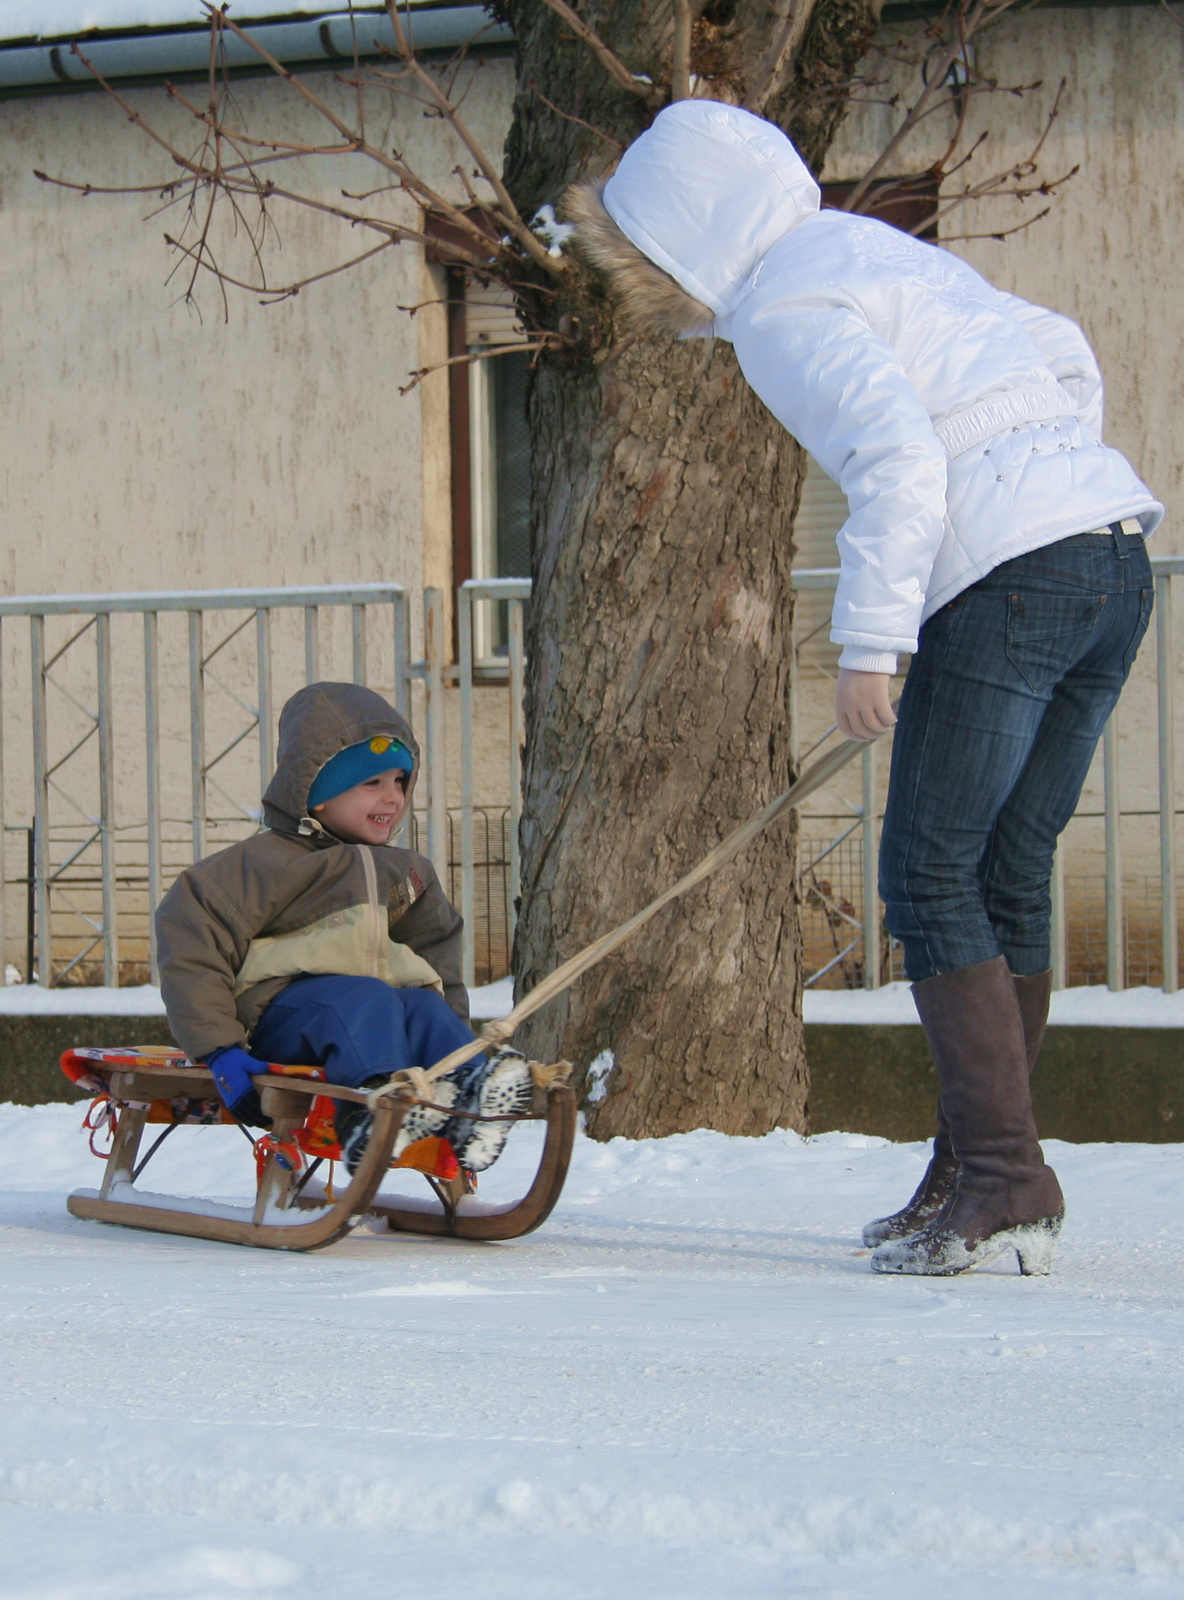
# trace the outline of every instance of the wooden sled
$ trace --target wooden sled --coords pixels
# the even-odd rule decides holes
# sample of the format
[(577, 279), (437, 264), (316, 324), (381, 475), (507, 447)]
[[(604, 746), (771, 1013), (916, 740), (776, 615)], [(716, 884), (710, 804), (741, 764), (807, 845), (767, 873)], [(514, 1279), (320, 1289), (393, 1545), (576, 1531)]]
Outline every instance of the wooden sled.
[[(531, 1232), (546, 1219), (560, 1195), (569, 1165), (576, 1123), (575, 1094), (562, 1082), (537, 1091), (533, 1111), (506, 1121), (546, 1121), (545, 1145), (533, 1183), (519, 1202), (488, 1207), (473, 1199), (476, 1179), (459, 1168), (441, 1139), (420, 1140), (392, 1163), (392, 1150), (412, 1095), (379, 1101), (367, 1146), (354, 1176), (335, 1194), (311, 1182), (311, 1175), (322, 1159), (338, 1159), (331, 1113), (336, 1102), (368, 1103), (366, 1093), (322, 1082), (319, 1068), (273, 1066), (253, 1079), (272, 1127), (255, 1141), (258, 1170), (257, 1197), (252, 1209), (158, 1195), (136, 1188), (136, 1181), (163, 1140), (184, 1123), (236, 1123), (218, 1100), (212, 1074), (172, 1048), (82, 1048), (66, 1051), (60, 1064), (68, 1079), (97, 1096), (86, 1123), (93, 1128), (96, 1114), (114, 1130), (100, 1189), (71, 1193), (67, 1203), (72, 1216), (262, 1248), (307, 1251), (333, 1244), (368, 1214), (384, 1218), (391, 1230), (481, 1240), (506, 1240)], [(422, 1209), (413, 1198), (378, 1197), (379, 1187), (392, 1165), (423, 1171), (436, 1198), (425, 1197)], [(141, 1160), (138, 1153), (146, 1126), (164, 1123), (160, 1136)]]

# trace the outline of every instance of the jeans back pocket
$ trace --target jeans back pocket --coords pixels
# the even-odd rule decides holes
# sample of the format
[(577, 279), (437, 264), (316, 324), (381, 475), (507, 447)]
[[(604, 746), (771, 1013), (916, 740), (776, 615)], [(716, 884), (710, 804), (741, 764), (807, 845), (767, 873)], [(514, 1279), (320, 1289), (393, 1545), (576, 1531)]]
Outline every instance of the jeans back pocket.
[(1007, 650), (1009, 660), (1031, 688), (1039, 694), (1049, 691), (1089, 647), (1111, 597), (1105, 594), (1030, 592), (1008, 594)]

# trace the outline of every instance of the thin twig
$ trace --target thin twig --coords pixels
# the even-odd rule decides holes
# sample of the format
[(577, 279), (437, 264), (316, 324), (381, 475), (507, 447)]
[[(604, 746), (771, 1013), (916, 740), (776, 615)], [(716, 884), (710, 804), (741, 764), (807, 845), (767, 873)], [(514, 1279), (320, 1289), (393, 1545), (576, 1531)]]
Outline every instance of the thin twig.
[(1009, 228), (995, 231), (943, 236), (942, 244), (975, 240), (987, 240), (1002, 241), (1016, 233), (1026, 230), (1051, 212), (1052, 207), (1050, 206), (1024, 221)]
[(481, 174), (492, 189), (501, 209), (503, 222), (524, 250), (536, 264), (553, 276), (563, 276), (563, 268), (549, 254), (546, 248), (521, 218), (495, 166), (430, 73), (416, 59), (407, 38), (399, 12), (398, 0), (387, 0), (387, 8), (393, 27), (399, 52), (407, 66), (422, 84), (476, 162)]
[(549, 335), (536, 341), (494, 346), (484, 350), (473, 350), (461, 355), (451, 357), (412, 373), (410, 382), (398, 390), (399, 395), (404, 396), (409, 393), (430, 375), (454, 366), (471, 364), (505, 354), (513, 353), (540, 352), (549, 348), (554, 348), (562, 342), (557, 335)]
[(554, 113), (562, 119), (583, 127), (613, 148), (618, 154), (622, 153), (624, 147), (618, 142), (580, 117), (562, 110), (541, 91), (533, 80), (528, 80), (529, 86), (538, 99)]
[(441, 211), (463, 231), (469, 233), (487, 246), (488, 242), (462, 210), (429, 186), (396, 155), (392, 157), (379, 147), (369, 144), (354, 130), (341, 120), (328, 104), (309, 87), (307, 83), (286, 68), (256, 39), (241, 28), (227, 16), (224, 24), (250, 48), (284, 81), (334, 127), (346, 142), (352, 152), (364, 155), (400, 178), (405, 189), (416, 196), (430, 208)]
[(168, 245), (193, 261), (196, 269), (205, 269), (217, 277), (220, 282), (266, 297), (261, 303), (269, 305), (293, 297), (306, 287), (359, 265), (398, 243), (396, 239), (388, 239), (346, 262), (314, 274), (281, 288), (269, 286), (266, 282), (256, 284), (237, 278), (203, 256), (197, 246), (190, 246), (166, 233), (164, 237)]
[(692, 92), (690, 71), (693, 21), (690, 0), (673, 0), (674, 16), (671, 80), (671, 100), (676, 101), (691, 98)]
[(988, 16), (993, 20), (1020, 0), (975, 0), (968, 15), (960, 3), (956, 36), (938, 56), (933, 66), (929, 80), (899, 126), (846, 201), (843, 209), (855, 211), (867, 190), (888, 166), (906, 138), (931, 107), (931, 103), (945, 85), (951, 67), (960, 59), (965, 60), (967, 44)]

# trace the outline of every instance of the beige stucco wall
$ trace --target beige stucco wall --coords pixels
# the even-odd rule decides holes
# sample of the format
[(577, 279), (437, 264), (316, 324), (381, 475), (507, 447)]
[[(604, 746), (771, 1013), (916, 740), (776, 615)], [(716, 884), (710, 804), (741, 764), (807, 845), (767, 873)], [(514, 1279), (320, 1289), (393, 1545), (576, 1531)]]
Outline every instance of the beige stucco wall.
[[(0, 413), (5, 418), (0, 458), (0, 587), (9, 592), (166, 588), (387, 579), (420, 586), (424, 572), (423, 527), (432, 533), (426, 564), (436, 582), (446, 576), (437, 546), (448, 537), (441, 394), (442, 377), (401, 398), (409, 373), (444, 353), (442, 317), (401, 312), (433, 291), (416, 247), (404, 245), (267, 309), (232, 289), (228, 316), (212, 281), (198, 286), (199, 315), (178, 301), (187, 275), (174, 267), (161, 235), (181, 228), (180, 208), (159, 210), (153, 197), (70, 193), (37, 182), (33, 169), (105, 186), (140, 185), (173, 177), (171, 164), (102, 93), (0, 101)], [(357, 255), (375, 240), (323, 215), (275, 203), (276, 234), (264, 250), (269, 279), (280, 284)], [(403, 98), (371, 110), (371, 135), (407, 152), (430, 180), (460, 195), (451, 171), (463, 153), (445, 126)], [(246, 126), (299, 139), (332, 134), (290, 90), (272, 80), (248, 80), (233, 86)], [(282, 182), (330, 203), (382, 181), (383, 173), (355, 158), (285, 163)], [(474, 72), (465, 112), (479, 136), (500, 150), (508, 111), (510, 64), (497, 60)], [(128, 102), (189, 148), (197, 141), (192, 121), (158, 91), (136, 91)], [(300, 82), (346, 111), (350, 92), (328, 76), (311, 75)], [(393, 219), (414, 224), (417, 213), (406, 195), (370, 202)], [(220, 233), (219, 249), (232, 269), (250, 271), (250, 252)]]

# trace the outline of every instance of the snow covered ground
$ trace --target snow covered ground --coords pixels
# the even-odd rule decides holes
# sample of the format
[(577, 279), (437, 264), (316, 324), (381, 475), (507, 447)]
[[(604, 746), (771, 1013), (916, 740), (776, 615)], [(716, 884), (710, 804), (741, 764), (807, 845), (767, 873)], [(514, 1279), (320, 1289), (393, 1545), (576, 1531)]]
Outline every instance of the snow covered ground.
[[(783, 1600), (786, 1596), (852, 1600), (1095, 1600), (1184, 1594), (1182, 1410), (1184, 1149), (1175, 1146), (1049, 1146), (1070, 1200), (1070, 1222), (1053, 1277), (1024, 1281), (1008, 1266), (945, 1282), (873, 1277), (857, 1244), (860, 1223), (905, 1198), (922, 1169), (922, 1148), (845, 1135), (738, 1140), (704, 1132), (655, 1142), (579, 1143), (566, 1197), (540, 1233), (500, 1247), (392, 1237), (364, 1228), (320, 1255), (285, 1256), (77, 1222), (63, 1208), (67, 1190), (97, 1181), (74, 1106), (0, 1109), (0, 1268), (4, 1413), (0, 1436), (0, 1595), (6, 1600), (417, 1600), (459, 1592), (490, 1600)], [(151, 1168), (154, 1188), (247, 1199), (249, 1153), (233, 1129), (181, 1129)], [(482, 1192), (493, 1199), (526, 1181), (534, 1130), (520, 1130)]]

